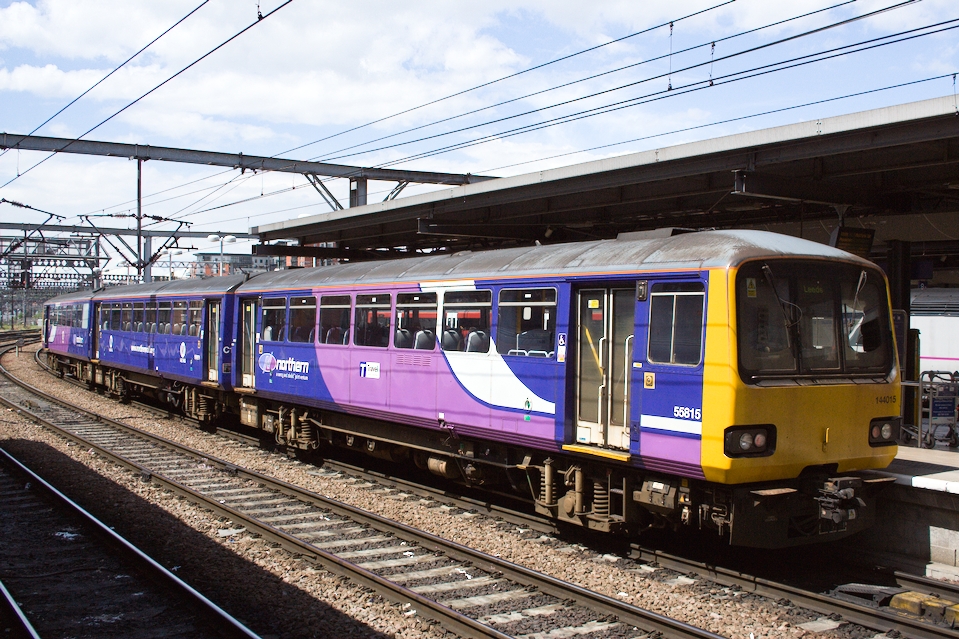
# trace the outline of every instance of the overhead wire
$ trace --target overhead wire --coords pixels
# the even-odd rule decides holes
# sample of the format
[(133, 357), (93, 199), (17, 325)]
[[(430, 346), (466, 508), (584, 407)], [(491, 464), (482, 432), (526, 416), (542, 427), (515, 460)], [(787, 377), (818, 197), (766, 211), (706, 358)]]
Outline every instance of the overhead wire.
[[(330, 161), (380, 151), (447, 136), (493, 124), (534, 114), (636, 86), (711, 64), (713, 60), (692, 64), (682, 68), (577, 97), (518, 113), (432, 135), (365, 150), (360, 152), (341, 155), (323, 156), (323, 161)], [(719, 57), (714, 61), (719, 62), (739, 57), (788, 42), (820, 33), (836, 28), (892, 10), (915, 3), (918, 0), (903, 0), (905, 1), (864, 14), (819, 27)], [(667, 91), (675, 89), (671, 86)]]
[(832, 102), (933, 81), (949, 77), (953, 75), (948, 73), (925, 78), (847, 94), (764, 111), (755, 113), (672, 130), (578, 150), (485, 169), (481, 172), (495, 171), (565, 157), (662, 137), (745, 120), (749, 119)]
[[(492, 82), (482, 84), (452, 95), (446, 97), (453, 97), (494, 83), (503, 80), (559, 62), (602, 47), (617, 42), (654, 30), (672, 23), (675, 23), (693, 17), (729, 4), (729, 2), (723, 2), (703, 10), (686, 15), (647, 29), (627, 35), (604, 44), (588, 48), (543, 64), (532, 67)], [(516, 98), (500, 103), (491, 105), (469, 112), (427, 124), (402, 132), (384, 137), (391, 137), (429, 126), (474, 113), (480, 111), (485, 110), (513, 102), (549, 91), (585, 81), (613, 73), (636, 66), (661, 59), (666, 56), (660, 56), (655, 58), (604, 72), (545, 89), (537, 92)], [(844, 0), (844, 1), (827, 7), (763, 25), (712, 41), (691, 47), (675, 52), (676, 55), (712, 44), (728, 40), (765, 29), (783, 24), (819, 13), (835, 9), (842, 6), (855, 3), (858, 0)], [(854, 17), (842, 23), (845, 23), (863, 18), (873, 14), (865, 14), (867, 15)], [(388, 117), (355, 128), (362, 128), (372, 124), (395, 116), (386, 116)], [(908, 0), (895, 6), (910, 4), (918, 0)], [(423, 104), (419, 107), (427, 106), (436, 102), (436, 101)], [(322, 140), (319, 140), (296, 148), (301, 148)], [(872, 13), (877, 13), (890, 9), (886, 8)], [(379, 140), (366, 141), (364, 144), (368, 144)], [(281, 153), (287, 153), (290, 151), (285, 151)], [(350, 156), (340, 156), (344, 158)], [(225, 170), (223, 173), (230, 172)], [(328, 178), (322, 181), (328, 181)], [(289, 190), (285, 190), (281, 192), (286, 192)], [(232, 180), (227, 182), (228, 185)], [(178, 215), (182, 210), (177, 212)], [(339, 152), (335, 150), (333, 153)], [(793, 37), (800, 37), (798, 35)]]
[[(312, 142), (304, 144), (270, 156), (275, 157), (357, 130), (361, 129), (464, 94), (573, 58), (632, 38), (655, 30), (664, 26), (692, 18), (731, 4), (737, 0), (724, 0), (724, 1), (701, 10), (693, 12), (660, 24), (584, 49), (575, 52), (522, 70), (454, 93), (393, 114)], [(846, 0), (841, 3), (828, 8), (854, 3), (859, 0)], [(117, 208), (133, 201), (128, 201), (108, 208)], [(168, 190), (180, 188), (196, 181), (192, 181)], [(233, 171), (229, 169), (216, 175), (220, 175)], [(160, 191), (145, 197), (149, 197), (166, 191)]]
[[(197, 64), (263, 21), (293, 2), (293, 0), (285, 0), (282, 4), (266, 14), (259, 15), (257, 20), (230, 37), (186, 66), (106, 118), (79, 136), (70, 140), (64, 149), (122, 113)], [(38, 166), (42, 164), (59, 152), (54, 152), (0, 186), (0, 190), (9, 185)]]
[[(32, 135), (54, 119), (122, 68), (171, 31), (190, 17), (211, 0), (204, 0), (200, 4), (136, 52), (121, 63), (82, 93), (60, 109), (31, 131), (26, 135)], [(0, 157), (2, 157), (11, 149), (7, 148), (0, 152)]]
[[(827, 25), (810, 30), (784, 38), (739, 52), (723, 56), (720, 60), (731, 58), (779, 44), (824, 31), (830, 29), (845, 25), (900, 7), (915, 3), (918, 0), (906, 0), (862, 15), (849, 18)], [(853, 3), (857, 0), (846, 0), (846, 1), (835, 4), (825, 8), (791, 17), (747, 30), (713, 41), (690, 47), (674, 53), (678, 54), (712, 44), (716, 41), (724, 41), (750, 33), (753, 33), (764, 29), (783, 24), (818, 13), (830, 10)], [(615, 72), (624, 68), (628, 68), (656, 60), (661, 59), (665, 56), (661, 56), (656, 58), (617, 69), (614, 69), (600, 74), (596, 74), (573, 82), (563, 84), (554, 88), (559, 88), (604, 75)], [(247, 202), (264, 197), (268, 197), (276, 194), (288, 192), (294, 189), (285, 189), (278, 191), (252, 198), (245, 199), (237, 203)], [(510, 116), (510, 117), (498, 119), (493, 121), (456, 130), (458, 131), (468, 130), (507, 119), (511, 119), (518, 116)], [(399, 145), (392, 145), (378, 149), (367, 150), (361, 153), (338, 156), (334, 159), (353, 156), (386, 148), (392, 148)], [(189, 214), (191, 215), (231, 205), (233, 204), (227, 204), (220, 206), (211, 208), (204, 208)], [(655, 76), (655, 77), (628, 84), (623, 86), (633, 86), (644, 83), (662, 76)], [(701, 66), (701, 64), (697, 64), (674, 72), (677, 73)], [(428, 136), (417, 140), (401, 143), (406, 144), (427, 139), (440, 136)], [(561, 103), (560, 105), (572, 102), (594, 96), (586, 96), (583, 98), (579, 98)], [(615, 88), (599, 92), (593, 95), (601, 95), (617, 89)], [(551, 89), (547, 89), (533, 94), (534, 95), (545, 92)], [(387, 166), (398, 162), (390, 162), (381, 166)], [(491, 108), (500, 105), (491, 105), (491, 107), (487, 107), (478, 110), (485, 110), (485, 108)], [(542, 109), (533, 110), (534, 112), (552, 107), (545, 107)], [(711, 57), (710, 64), (716, 61)], [(523, 96), (515, 99), (522, 99), (529, 96)], [(453, 132), (448, 132), (440, 135), (447, 135)], [(328, 181), (332, 178), (325, 178), (324, 182)], [(514, 99), (506, 102), (516, 101)], [(406, 158), (400, 161), (404, 161), (408, 158)], [(662, 23), (665, 25), (670, 23)], [(422, 126), (429, 126), (429, 124)]]
[(339, 132), (276, 154), (281, 155), (302, 149), (315, 144), (386, 121), (447, 100), (535, 71), (632, 38), (655, 30), (664, 26), (699, 16), (732, 3), (737, 0), (724, 0), (724, 1), (706, 8), (641, 30), (561, 57), (553, 60), (530, 67), (517, 72), (458, 91), (441, 98), (435, 99), (424, 103)]
[[(451, 116), (436, 120), (401, 131), (369, 140), (328, 152), (329, 155), (349, 150), (416, 131), (526, 99), (623, 71), (709, 46), (714, 49), (716, 43), (730, 40), (754, 33), (857, 2), (859, 0), (844, 0), (843, 2), (743, 31), (720, 38), (688, 47), (674, 52), (653, 57), (605, 71), (505, 100)], [(321, 155), (310, 159), (314, 160), (325, 156)], [(918, 0), (909, 0), (913, 2)]]
[[(853, 51), (848, 51), (834, 55), (805, 61), (798, 64), (792, 64), (788, 66), (781, 66), (791, 62), (814, 56), (823, 56), (827, 53), (861, 45), (868, 43), (896, 37), (903, 34), (926, 29), (930, 29), (936, 26), (949, 23), (953, 21), (947, 21), (927, 26), (919, 29), (904, 31), (896, 34), (892, 34), (873, 39), (860, 42), (854, 44), (827, 50), (774, 63), (732, 73), (717, 79), (723, 84), (773, 72), (812, 63), (839, 56), (863, 51), (881, 46), (885, 46), (889, 44), (894, 44), (906, 40), (933, 34), (929, 33), (920, 34), (891, 42), (885, 42)], [(600, 114), (592, 112), (599, 110), (604, 110), (601, 112), (607, 112), (624, 108), (623, 103), (632, 103), (649, 98), (653, 98), (647, 101), (655, 99), (662, 99), (669, 96), (658, 95), (654, 93), (646, 96), (642, 96), (628, 100), (598, 107), (580, 112), (555, 118), (556, 122), (550, 121), (542, 122), (495, 134), (498, 137), (509, 137), (534, 130), (538, 130), (547, 126), (555, 126), (555, 125)], [(427, 157), (459, 148), (465, 148), (464, 144), (470, 146), (487, 141), (484, 137), (462, 143), (448, 147), (444, 147), (419, 154), (396, 160), (380, 165), (381, 166), (386, 166), (411, 159), (415, 159), (423, 157)], [(292, 188), (287, 188), (234, 202), (209, 208), (205, 208), (188, 214), (193, 215), (213, 210), (225, 208), (231, 206), (256, 200), (282, 193), (289, 192), (297, 187)], [(684, 87), (676, 87), (669, 95), (678, 95), (690, 92), (698, 83), (693, 83)], [(877, 13), (880, 11), (886, 11), (899, 6), (903, 6), (912, 2), (904, 2), (872, 13)], [(755, 114), (751, 116), (743, 116), (729, 120), (732, 121), (748, 117), (755, 117), (761, 114)], [(787, 39), (794, 39), (803, 34), (797, 34), (797, 36), (793, 36)], [(797, 106), (784, 108), (783, 110), (800, 107)], [(812, 32), (820, 31), (828, 27), (823, 27)], [(876, 91), (885, 90), (891, 87), (873, 90)], [(781, 68), (766, 69), (769, 67), (777, 67), (779, 65)], [(703, 65), (692, 65), (689, 69)], [(842, 99), (840, 98), (832, 98), (828, 100)], [(814, 105), (820, 101), (809, 103)], [(934, 33), (940, 32), (948, 29), (943, 29)], [(929, 79), (917, 81), (918, 82), (923, 82)], [(751, 74), (753, 75), (743, 76), (743, 74)], [(866, 16), (861, 16), (856, 18), (859, 19)], [(767, 69), (758, 73), (757, 70), (762, 70)], [(700, 128), (698, 127), (692, 127), (689, 129)], [(678, 73), (683, 70), (680, 70), (673, 73)], [(774, 110), (770, 112), (776, 112), (780, 110)], [(868, 91), (862, 93), (868, 93), (873, 91)], [(848, 23), (848, 21), (843, 21), (843, 23)], [(676, 90), (681, 88), (681, 92)], [(705, 126), (711, 126), (714, 124), (710, 124)], [(660, 136), (666, 134), (656, 134)], [(907, 83), (903, 86), (913, 83)], [(901, 85), (892, 85), (896, 87)], [(293, 207), (297, 209), (302, 207)], [(860, 95), (858, 94), (849, 94), (852, 95)]]
[[(490, 168), (484, 171), (493, 171), (592, 151), (681, 133), (798, 109), (909, 86), (951, 77), (951, 72), (917, 80), (870, 89), (760, 112), (672, 130), (571, 152), (553, 155), (513, 164)], [(199, 210), (195, 213), (202, 213), (269, 197), (293, 190), (288, 188), (271, 192), (208, 209)], [(219, 223), (254, 217), (260, 217), (323, 204), (321, 202), (221, 220)]]
[[(705, 89), (712, 86), (708, 80), (701, 80), (679, 87), (674, 87), (670, 90), (663, 90), (581, 111), (483, 136), (462, 142), (381, 163), (371, 168), (384, 168), (400, 163), (437, 155), (508, 137), (539, 130), (611, 112)], [(790, 59), (728, 74), (712, 80), (715, 85), (726, 84), (790, 69), (898, 43), (959, 28), (957, 24), (926, 33), (917, 34), (886, 42), (881, 42), (850, 51), (841, 51), (849, 48), (951, 23), (959, 22), (959, 18), (919, 28), (905, 31)], [(814, 56), (823, 56), (813, 59), (806, 59)], [(829, 55), (825, 54), (840, 51)]]

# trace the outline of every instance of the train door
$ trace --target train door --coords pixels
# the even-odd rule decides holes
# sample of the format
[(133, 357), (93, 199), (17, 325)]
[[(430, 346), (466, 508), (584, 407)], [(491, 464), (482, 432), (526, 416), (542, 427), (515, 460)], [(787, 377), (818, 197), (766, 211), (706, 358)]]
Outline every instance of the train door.
[(207, 300), (206, 324), (204, 333), (206, 340), (206, 375), (205, 377), (206, 381), (219, 382), (220, 346), (220, 301), (216, 300)]
[(580, 290), (577, 294), (577, 349), (576, 413), (577, 417), (576, 442), (629, 450), (629, 384), (631, 368), (635, 313), (635, 288), (597, 288)]
[(101, 305), (99, 302), (95, 302), (93, 308), (92, 320), (90, 321), (93, 323), (91, 334), (92, 343), (90, 352), (94, 358), (99, 359), (99, 340), (103, 319), (101, 319)]
[(258, 314), (257, 299), (243, 299), (240, 303), (241, 338), (240, 343), (240, 387), (254, 388), (255, 384), (256, 342), (256, 323)]

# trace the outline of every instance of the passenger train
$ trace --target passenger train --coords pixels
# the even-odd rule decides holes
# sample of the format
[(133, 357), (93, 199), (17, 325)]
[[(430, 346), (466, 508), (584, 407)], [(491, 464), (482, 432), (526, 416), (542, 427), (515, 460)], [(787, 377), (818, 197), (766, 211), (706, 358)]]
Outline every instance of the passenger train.
[(657, 239), (626, 233), (613, 240), (427, 255), (394, 260), (118, 287), (62, 296), (46, 302), (44, 351), (54, 369), (120, 396), (148, 395), (206, 423), (231, 416), (294, 451), (334, 446), (351, 448), (465, 483), (514, 490), (532, 500), (538, 511), (562, 521), (605, 532), (636, 534), (651, 528), (707, 529), (736, 545), (773, 548), (836, 539), (869, 525), (882, 481), (860, 471), (884, 468), (895, 458), (900, 425), (900, 384), (886, 280), (874, 264), (828, 246), (762, 231), (704, 231)]

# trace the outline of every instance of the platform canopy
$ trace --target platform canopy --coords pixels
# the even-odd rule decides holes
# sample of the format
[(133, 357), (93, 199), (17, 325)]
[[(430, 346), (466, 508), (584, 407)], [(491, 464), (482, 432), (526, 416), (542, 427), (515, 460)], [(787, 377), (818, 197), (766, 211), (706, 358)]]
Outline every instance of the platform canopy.
[(333, 241), (343, 257), (357, 258), (374, 252), (379, 255), (440, 247), (452, 250), (610, 238), (620, 233), (668, 227), (703, 228), (764, 228), (825, 242), (840, 220), (846, 227), (876, 229), (874, 247), (880, 251), (890, 238), (925, 243), (946, 255), (959, 254), (959, 113), (951, 96), (689, 143), (570, 166), (481, 182), (253, 228), (263, 242), (284, 239), (306, 245)]

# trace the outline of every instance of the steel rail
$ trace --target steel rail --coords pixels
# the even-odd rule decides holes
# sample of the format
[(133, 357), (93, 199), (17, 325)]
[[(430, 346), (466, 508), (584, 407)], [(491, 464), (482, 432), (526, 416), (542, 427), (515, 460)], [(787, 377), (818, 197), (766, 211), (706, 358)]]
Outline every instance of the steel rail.
[(41, 639), (41, 638), (25, 615), (12, 595), (0, 580), (0, 604), (6, 611), (12, 625), (7, 636), (11, 639)]
[(922, 576), (909, 574), (904, 572), (896, 571), (894, 574), (897, 582), (904, 588), (914, 591), (938, 596), (944, 599), (959, 603), (959, 583), (951, 583)]
[(259, 639), (259, 635), (255, 634), (221, 608), (157, 562), (123, 537), (118, 534), (30, 469), (4, 449), (0, 448), (0, 462), (10, 467), (29, 480), (31, 487), (36, 487), (59, 503), (64, 510), (77, 517), (94, 530), (110, 545), (124, 554), (138, 567), (164, 584), (173, 591), (187, 598), (202, 612), (211, 616), (220, 624), (219, 629), (227, 636), (242, 637), (246, 639)]
[(825, 615), (839, 614), (846, 620), (880, 632), (895, 630), (915, 639), (959, 639), (959, 631), (860, 604), (782, 584), (747, 574), (683, 558), (659, 551), (633, 546), (631, 558), (656, 564), (681, 573), (694, 573), (724, 586), (736, 586), (747, 592), (773, 599), (785, 598), (796, 605)]
[[(485, 571), (503, 576), (521, 585), (534, 588), (543, 593), (617, 618), (624, 624), (659, 634), (667, 639), (719, 639), (719, 635), (506, 561), (431, 534), (316, 494), (294, 485), (235, 465), (161, 437), (144, 432), (117, 421), (105, 418), (52, 396), (14, 377), (0, 364), (0, 373), (22, 388), (49, 402), (58, 404), (78, 413), (90, 416), (116, 429), (191, 458), (203, 464), (223, 470), (238, 478), (246, 479), (310, 505), (319, 507), (360, 524), (387, 533), (458, 561), (467, 562)], [(328, 570), (374, 590), (389, 600), (399, 603), (413, 603), (419, 612), (443, 624), (445, 628), (466, 637), (505, 639), (511, 636), (357, 565), (246, 514), (93, 442), (62, 428), (30, 410), (13, 404), (15, 409), (63, 436), (92, 449), (107, 459), (137, 472), (167, 489), (247, 527), (273, 543), (322, 565)]]

